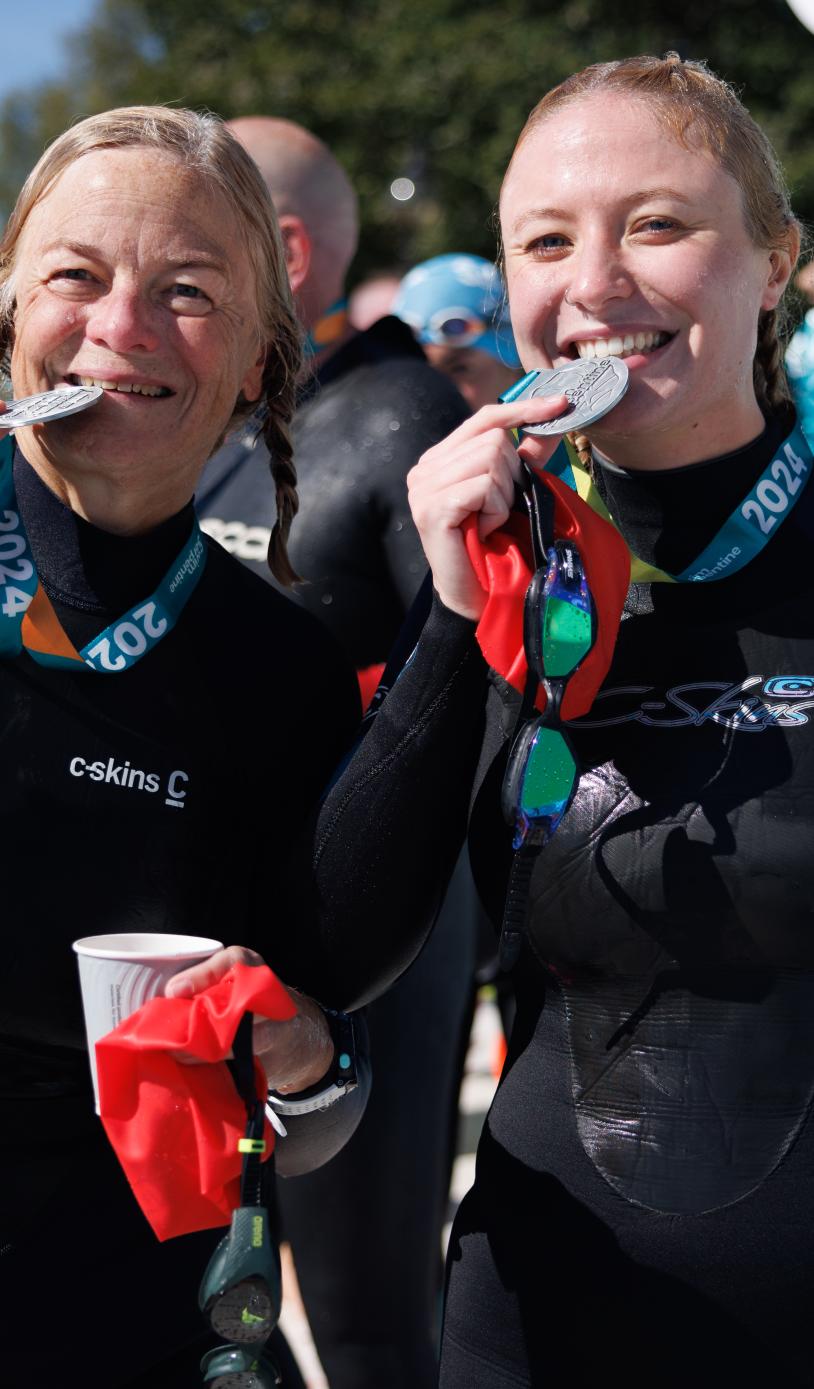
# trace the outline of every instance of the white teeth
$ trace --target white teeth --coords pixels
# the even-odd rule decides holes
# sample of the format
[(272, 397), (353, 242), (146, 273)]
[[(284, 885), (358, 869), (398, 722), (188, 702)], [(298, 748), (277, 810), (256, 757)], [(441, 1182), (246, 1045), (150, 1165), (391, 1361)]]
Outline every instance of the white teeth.
[(637, 333), (589, 341), (580, 341), (575, 344), (579, 357), (585, 359), (600, 358), (610, 355), (622, 357), (634, 352), (651, 351), (661, 346), (669, 340), (669, 335), (662, 332), (635, 332)]
[(134, 393), (152, 397), (159, 397), (165, 394), (165, 388), (146, 384), (119, 382), (84, 376), (79, 376), (79, 383), (84, 386), (98, 386), (109, 391), (117, 391), (123, 393)]

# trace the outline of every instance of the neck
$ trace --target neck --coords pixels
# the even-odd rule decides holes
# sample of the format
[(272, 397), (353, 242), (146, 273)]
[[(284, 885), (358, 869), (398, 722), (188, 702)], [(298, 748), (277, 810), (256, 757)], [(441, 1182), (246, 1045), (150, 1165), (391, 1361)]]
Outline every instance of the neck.
[(620, 468), (637, 471), (659, 471), (689, 466), (705, 460), (733, 453), (757, 439), (765, 427), (765, 419), (753, 395), (739, 410), (720, 410), (712, 420), (692, 421), (678, 429), (672, 428), (634, 436), (605, 433), (602, 428), (603, 421), (590, 431), (590, 439), (600, 456)]
[(45, 486), (66, 506), (77, 515), (99, 529), (114, 535), (137, 536), (147, 533), (178, 512), (188, 503), (194, 490), (194, 482), (184, 473), (180, 479), (173, 479), (169, 466), (166, 474), (156, 480), (154, 473), (148, 478), (110, 476), (96, 473), (69, 475), (57, 467), (38, 450), (31, 450), (25, 442), (23, 448), (24, 456)]

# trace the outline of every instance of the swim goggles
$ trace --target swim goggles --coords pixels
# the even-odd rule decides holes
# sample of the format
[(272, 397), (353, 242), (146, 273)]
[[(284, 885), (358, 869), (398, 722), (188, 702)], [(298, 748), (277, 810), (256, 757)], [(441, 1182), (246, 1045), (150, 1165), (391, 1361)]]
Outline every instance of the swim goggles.
[[(594, 646), (597, 631), (596, 612), (579, 549), (571, 539), (553, 539), (553, 496), (527, 468), (524, 495), (529, 514), (536, 571), (526, 592), (524, 604), (524, 644), (528, 673), (518, 722), (503, 782), (501, 798), (504, 817), (513, 830), (513, 859), (501, 932), (500, 965), (508, 970), (516, 963), (522, 944), (531, 875), (538, 853), (551, 838), (573, 801), (580, 780), (579, 762), (561, 717), (562, 702), (570, 680)], [(541, 686), (546, 696), (544, 713), (538, 713), (534, 704)]]
[(244, 1013), (233, 1042), (232, 1074), (247, 1111), (246, 1131), (238, 1146), (243, 1155), (240, 1190), (240, 1206), (233, 1211), (229, 1233), (220, 1241), (205, 1272), (199, 1292), (199, 1305), (215, 1333), (230, 1343), (209, 1351), (200, 1362), (204, 1383), (212, 1389), (273, 1389), (281, 1383), (279, 1371), (264, 1347), (278, 1321), (282, 1297), (279, 1254), (270, 1232), (268, 1210), (263, 1199), (264, 1101), (256, 1096), (252, 1039), (252, 1013)]
[(467, 308), (455, 306), (436, 311), (427, 321), (422, 334), (422, 340), (433, 344), (464, 348), (473, 345), (489, 331), (490, 324)]

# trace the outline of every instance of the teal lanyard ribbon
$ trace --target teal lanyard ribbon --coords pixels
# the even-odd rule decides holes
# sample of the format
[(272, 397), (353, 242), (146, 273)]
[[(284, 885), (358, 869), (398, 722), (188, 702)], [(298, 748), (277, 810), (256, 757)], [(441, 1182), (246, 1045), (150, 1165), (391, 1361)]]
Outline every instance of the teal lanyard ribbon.
[(317, 355), (327, 347), (332, 345), (345, 333), (348, 323), (347, 306), (348, 302), (346, 297), (341, 297), (333, 303), (313, 326), (307, 335), (304, 345), (305, 357)]
[[(204, 572), (207, 548), (196, 518), (190, 536), (154, 592), (124, 613), (74, 655), (65, 654), (72, 649), (39, 582), (28, 538), (17, 505), (13, 479), (13, 444), (8, 435), (0, 444), (0, 659), (17, 656), (24, 647), (34, 661), (45, 666), (107, 674), (123, 673), (148, 654), (176, 624)], [(50, 641), (51, 649), (42, 649), (42, 627), (32, 628), (25, 618), (36, 599), (46, 617), (45, 627), (54, 627), (64, 640)]]
[[(814, 458), (801, 428), (798, 423), (781, 445), (745, 498), (734, 510), (716, 535), (694, 561), (678, 574), (672, 574), (644, 562), (631, 552), (631, 582), (708, 582), (730, 577), (756, 558), (797, 504), (812, 474)], [(561, 479), (598, 513), (616, 526), (587, 470), (581, 466), (565, 444), (561, 443), (546, 466), (546, 470)]]

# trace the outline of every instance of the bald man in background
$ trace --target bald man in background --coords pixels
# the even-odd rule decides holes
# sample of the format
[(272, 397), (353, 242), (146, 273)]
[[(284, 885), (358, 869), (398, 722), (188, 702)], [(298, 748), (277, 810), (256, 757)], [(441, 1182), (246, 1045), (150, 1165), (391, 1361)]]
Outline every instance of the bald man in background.
[[(326, 623), (360, 671), (384, 662), (427, 567), (407, 506), (405, 475), (420, 455), (465, 419), (468, 410), (453, 384), (429, 367), (408, 326), (388, 316), (361, 333), (346, 318), (343, 286), (358, 240), (357, 200), (348, 178), (325, 145), (305, 129), (284, 120), (256, 117), (233, 121), (230, 128), (262, 169), (278, 213), (295, 301), (308, 336), (309, 358), (293, 429), (300, 506), (288, 547), (294, 566), (307, 581), (294, 597)], [(474, 888), (460, 867), (435, 931), (418, 961), (387, 995), (368, 1009), (375, 1083), (366, 1116), (344, 1152), (322, 1170), (279, 1185), (284, 1234), (291, 1242), (305, 1306), (331, 1389), (433, 1389), (436, 1383), (441, 1262), (440, 1241), (448, 1188), (450, 1117), (457, 1087), (461, 1041), (470, 1012), (474, 966)], [(275, 511), (267, 454), (254, 425), (209, 460), (196, 500), (203, 528), (270, 582), (265, 556)], [(296, 700), (296, 672), (292, 672), (291, 698)]]
[[(229, 125), (258, 165), (271, 191), (284, 241), (288, 272), (300, 320), (307, 331), (308, 373), (292, 428), (300, 507), (288, 547), (293, 565), (308, 582), (296, 591), (295, 599), (327, 623), (359, 671), (385, 662), (395, 635), (428, 567), (407, 506), (405, 477), (417, 458), (465, 419), (467, 407), (454, 386), (429, 367), (411, 332), (397, 318), (385, 317), (364, 332), (357, 332), (346, 317), (345, 280), (359, 240), (357, 200), (347, 175), (321, 140), (289, 120), (247, 116)], [(274, 517), (274, 491), (268, 484), (268, 456), (251, 423), (241, 438), (226, 445), (210, 462), (199, 486), (198, 503), (203, 529), (270, 582), (265, 554)]]

